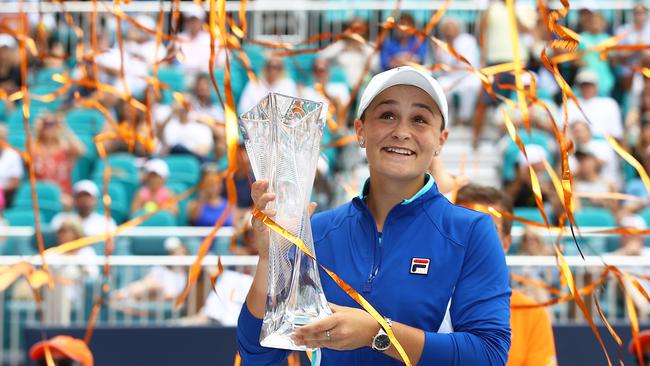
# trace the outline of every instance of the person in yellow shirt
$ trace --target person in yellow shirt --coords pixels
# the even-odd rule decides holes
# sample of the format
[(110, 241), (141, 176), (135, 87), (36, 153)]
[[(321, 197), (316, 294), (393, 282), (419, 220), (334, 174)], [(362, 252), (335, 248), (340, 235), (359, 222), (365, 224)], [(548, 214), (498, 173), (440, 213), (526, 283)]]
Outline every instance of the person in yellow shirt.
[[(543, 307), (517, 309), (517, 305), (535, 304), (535, 301), (517, 290), (513, 290), (511, 297), (511, 347), (509, 352), (507, 366), (553, 366), (557, 365), (553, 333), (549, 315)], [(506, 194), (496, 188), (469, 184), (460, 189), (457, 196), (456, 204), (471, 208), (477, 205), (490, 206), (501, 212), (513, 213), (512, 203)], [(508, 252), (512, 239), (511, 233), (512, 219), (492, 217), (503, 246), (504, 252)]]

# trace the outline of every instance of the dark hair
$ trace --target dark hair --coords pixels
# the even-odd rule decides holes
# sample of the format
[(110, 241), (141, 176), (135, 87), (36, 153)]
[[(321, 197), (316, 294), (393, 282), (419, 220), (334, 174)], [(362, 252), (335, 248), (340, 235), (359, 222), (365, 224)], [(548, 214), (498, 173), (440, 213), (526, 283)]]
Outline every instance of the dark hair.
[[(456, 204), (463, 205), (480, 204), (493, 206), (498, 205), (500, 209), (507, 213), (512, 214), (513, 210), (513, 205), (511, 199), (502, 191), (496, 188), (487, 186), (482, 186), (474, 184), (468, 184), (460, 189), (457, 195)], [(510, 235), (512, 226), (512, 220), (503, 216), (502, 221), (502, 233), (505, 235)]]

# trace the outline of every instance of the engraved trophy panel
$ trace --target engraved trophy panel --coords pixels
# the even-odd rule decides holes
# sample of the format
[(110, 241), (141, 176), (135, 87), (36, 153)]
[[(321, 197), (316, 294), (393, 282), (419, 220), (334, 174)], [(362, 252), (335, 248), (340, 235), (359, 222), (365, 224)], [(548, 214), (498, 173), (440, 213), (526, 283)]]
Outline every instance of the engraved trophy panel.
[[(315, 253), (310, 223), (309, 206), (324, 125), (320, 116), (323, 105), (313, 101), (271, 93), (240, 117), (240, 128), (256, 179), (269, 179), (269, 191), (276, 193), (275, 208), (277, 213), (274, 220), (285, 229), (303, 240), (310, 252)], [(290, 337), (294, 328), (324, 317), (331, 313), (323, 292), (316, 264), (289, 241), (271, 230), (269, 248), (269, 282), (265, 315), (260, 338), (261, 346), (297, 350), (306, 350), (305, 346), (295, 346)]]

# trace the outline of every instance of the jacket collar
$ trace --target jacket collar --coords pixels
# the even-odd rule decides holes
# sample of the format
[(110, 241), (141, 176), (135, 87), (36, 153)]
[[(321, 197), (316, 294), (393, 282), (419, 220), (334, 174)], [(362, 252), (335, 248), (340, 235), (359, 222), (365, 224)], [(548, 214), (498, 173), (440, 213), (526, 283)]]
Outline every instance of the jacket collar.
[[(421, 204), (434, 198), (439, 194), (438, 188), (432, 175), (426, 172), (425, 178), (425, 182), (421, 189), (416, 194), (409, 198), (402, 201), (400, 204), (395, 206), (391, 211), (397, 214), (412, 212), (417, 207)], [(368, 209), (364, 200), (369, 192), (370, 179), (367, 179), (363, 187), (361, 194), (353, 199), (353, 204), (359, 208)]]

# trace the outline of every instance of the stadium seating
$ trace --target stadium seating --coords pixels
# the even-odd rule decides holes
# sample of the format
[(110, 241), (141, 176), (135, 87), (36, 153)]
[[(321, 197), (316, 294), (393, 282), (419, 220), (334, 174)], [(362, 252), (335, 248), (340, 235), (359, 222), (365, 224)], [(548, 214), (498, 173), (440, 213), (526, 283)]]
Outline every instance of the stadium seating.
[(158, 77), (159, 81), (169, 86), (169, 89), (162, 89), (162, 95), (161, 102), (165, 104), (171, 104), (173, 100), (172, 93), (175, 92), (182, 92), (186, 90), (185, 79), (181, 69), (177, 67), (163, 67), (158, 70)]
[[(111, 198), (110, 212), (113, 219), (119, 224), (123, 222), (128, 218), (130, 210), (128, 196), (124, 186), (118, 182), (110, 182), (108, 186), (108, 193)], [(98, 186), (100, 194), (98, 201), (97, 212), (104, 214), (105, 208), (102, 198), (104, 185), (102, 180)]]
[[(538, 223), (545, 224), (541, 213), (537, 207), (515, 207), (514, 210), (514, 214), (515, 216), (530, 220)], [(512, 225), (515, 227), (521, 227), (525, 226), (525, 224), (515, 220)]]
[(79, 136), (93, 136), (99, 133), (103, 128), (105, 121), (104, 115), (96, 109), (82, 108), (76, 108), (67, 112), (65, 116), (66, 122), (72, 131)]
[(197, 184), (200, 178), (201, 170), (200, 163), (196, 157), (189, 155), (171, 155), (163, 158), (163, 160), (167, 163), (170, 173), (170, 174), (167, 180), (170, 183), (176, 182), (185, 184), (187, 187), (191, 187)]
[[(152, 226), (150, 227), (163, 226), (177, 226), (176, 218), (174, 215), (166, 211), (160, 210), (144, 221), (140, 226), (145, 227)], [(134, 218), (142, 216), (146, 214), (146, 211), (140, 210), (132, 214), (130, 218)]]
[[(110, 182), (118, 182), (123, 185), (127, 194), (127, 199), (130, 202), (140, 183), (140, 178), (134, 156), (127, 154), (113, 154), (108, 157), (108, 160), (111, 171)], [(96, 161), (95, 167), (92, 176), (92, 180), (95, 181), (98, 186), (103, 184), (104, 178), (104, 170), (106, 162), (100, 159)]]
[[(62, 211), (63, 208), (61, 202), (61, 190), (56, 184), (45, 181), (37, 181), (35, 187), (38, 203), (38, 207), (42, 214), (41, 218), (42, 222), (49, 222), (54, 215)], [(28, 210), (32, 209), (32, 194), (30, 185), (27, 183), (21, 185), (17, 191), (14, 200), (13, 207)]]

